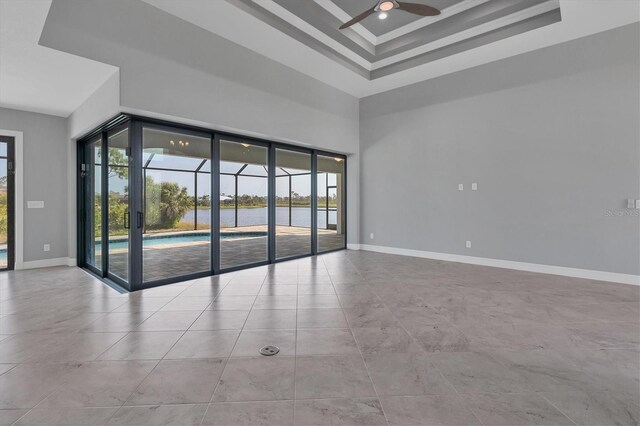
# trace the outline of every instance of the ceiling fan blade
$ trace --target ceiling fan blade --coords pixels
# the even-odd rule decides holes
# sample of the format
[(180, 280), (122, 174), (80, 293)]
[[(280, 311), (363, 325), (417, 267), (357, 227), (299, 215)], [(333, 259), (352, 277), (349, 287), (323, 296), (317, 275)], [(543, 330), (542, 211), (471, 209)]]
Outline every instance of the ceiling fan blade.
[(435, 16), (441, 14), (440, 10), (430, 6), (422, 4), (410, 3), (402, 2), (398, 1), (399, 9), (411, 13), (423, 16)]
[(339, 29), (344, 29), (349, 27), (359, 22), (375, 12), (374, 8), (372, 8), (368, 10), (355, 17), (349, 21), (340, 26)]

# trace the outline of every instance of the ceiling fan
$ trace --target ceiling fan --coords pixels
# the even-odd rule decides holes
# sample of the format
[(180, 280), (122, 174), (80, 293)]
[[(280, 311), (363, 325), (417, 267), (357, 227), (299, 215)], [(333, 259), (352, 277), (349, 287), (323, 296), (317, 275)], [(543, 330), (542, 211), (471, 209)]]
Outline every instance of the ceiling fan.
[(378, 0), (377, 4), (372, 8), (360, 14), (339, 27), (341, 30), (349, 27), (359, 22), (377, 11), (379, 19), (385, 19), (387, 16), (387, 12), (396, 9), (403, 10), (410, 13), (425, 16), (435, 16), (441, 14), (440, 10), (430, 6), (422, 4), (401, 2), (394, 0)]

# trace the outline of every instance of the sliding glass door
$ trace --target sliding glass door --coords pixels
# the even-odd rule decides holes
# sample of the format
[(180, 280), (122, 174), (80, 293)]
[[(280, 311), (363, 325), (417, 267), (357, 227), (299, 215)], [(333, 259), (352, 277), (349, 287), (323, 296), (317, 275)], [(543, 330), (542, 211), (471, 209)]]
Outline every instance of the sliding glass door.
[(130, 231), (132, 220), (129, 205), (130, 174), (129, 137), (129, 129), (126, 125), (109, 132), (107, 136), (106, 178), (107, 186), (105, 193), (107, 215), (106, 228), (108, 253), (107, 276), (128, 284), (129, 277)]
[(268, 261), (268, 148), (255, 142), (249, 143), (240, 139), (222, 138), (219, 142), (220, 161), (219, 198), (220, 242), (220, 269), (225, 269)]
[(14, 225), (14, 200), (15, 194), (14, 175), (15, 171), (14, 167), (15, 163), (14, 152), (14, 138), (0, 136), (0, 270), (13, 270), (15, 261), (14, 256), (14, 244), (15, 240)]
[(276, 236), (275, 242), (277, 259), (294, 257), (311, 254), (312, 250), (311, 238), (312, 222), (311, 194), (312, 192), (311, 153), (294, 151), (278, 148), (274, 150), (276, 157), (275, 163), (276, 189)]
[(81, 142), (79, 149), (79, 263), (95, 274), (131, 291), (250, 266), (261, 265), (345, 247), (345, 157), (266, 141), (229, 135), (162, 122), (122, 116)]
[(96, 138), (88, 142), (85, 151), (86, 158), (82, 168), (82, 174), (85, 180), (86, 192), (84, 211), (88, 213), (85, 218), (86, 223), (85, 227), (86, 243), (86, 263), (98, 270), (102, 270), (102, 221), (101, 217), (102, 205), (102, 136)]
[(345, 208), (345, 184), (346, 180), (345, 161), (343, 157), (333, 156), (317, 155), (317, 248), (318, 252), (326, 252), (344, 248), (346, 243), (345, 236), (346, 221)]
[(211, 160), (212, 145), (211, 136), (203, 133), (175, 130), (167, 127), (150, 126), (144, 125), (142, 132), (143, 149), (142, 154), (143, 210), (144, 224), (142, 232), (142, 262), (143, 282), (145, 283), (203, 272), (212, 270), (211, 241)]

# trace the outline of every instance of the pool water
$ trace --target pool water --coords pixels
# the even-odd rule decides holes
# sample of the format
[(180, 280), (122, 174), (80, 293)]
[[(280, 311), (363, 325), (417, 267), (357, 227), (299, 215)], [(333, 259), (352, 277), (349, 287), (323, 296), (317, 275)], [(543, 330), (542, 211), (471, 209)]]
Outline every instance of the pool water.
[[(183, 234), (158, 236), (148, 235), (143, 237), (143, 247), (150, 247), (162, 245), (201, 242), (206, 242), (210, 241), (210, 233), (193, 233), (189, 234)], [(228, 233), (222, 232), (220, 236), (222, 240), (256, 237), (267, 237), (267, 232), (248, 232)], [(125, 238), (121, 240), (115, 239), (109, 242), (110, 250), (128, 249), (128, 242)], [(0, 261), (7, 260), (7, 249), (0, 249)], [(96, 251), (100, 251), (101, 243), (96, 243)]]
[[(210, 233), (193, 233), (191, 234), (183, 234), (158, 236), (148, 235), (143, 237), (143, 248), (164, 245), (170, 245), (186, 243), (203, 242), (210, 242)], [(250, 232), (228, 233), (223, 232), (220, 236), (221, 240), (255, 237), (267, 237), (267, 232)], [(111, 240), (109, 243), (110, 250), (127, 249), (128, 247), (128, 241), (124, 239), (122, 240)], [(97, 251), (101, 245), (99, 242), (96, 246)]]

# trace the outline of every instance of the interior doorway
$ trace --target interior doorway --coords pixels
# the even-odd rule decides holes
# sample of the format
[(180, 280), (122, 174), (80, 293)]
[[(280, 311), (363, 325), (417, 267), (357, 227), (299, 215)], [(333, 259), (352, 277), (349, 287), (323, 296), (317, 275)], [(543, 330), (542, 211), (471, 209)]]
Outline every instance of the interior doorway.
[(0, 136), (0, 270), (13, 270), (15, 266), (15, 138), (6, 136)]

